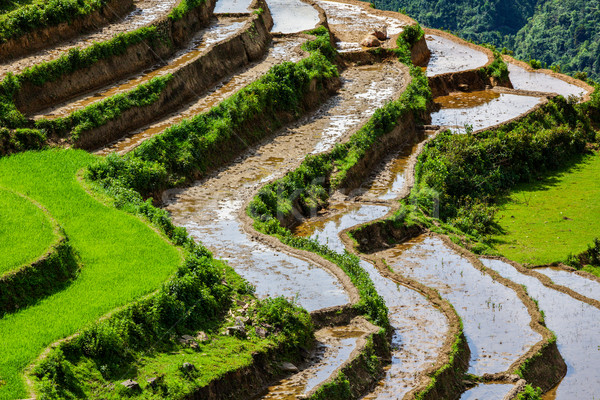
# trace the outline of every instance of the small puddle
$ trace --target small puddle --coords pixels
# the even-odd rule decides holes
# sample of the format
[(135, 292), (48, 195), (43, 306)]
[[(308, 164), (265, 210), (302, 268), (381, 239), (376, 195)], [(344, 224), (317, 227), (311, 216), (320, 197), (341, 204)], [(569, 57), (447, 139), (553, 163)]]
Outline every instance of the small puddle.
[(296, 400), (307, 393), (327, 379), (350, 358), (352, 352), (356, 349), (359, 338), (365, 336), (367, 332), (353, 329), (349, 327), (336, 327), (319, 330), (314, 334), (317, 341), (316, 357), (312, 366), (287, 379), (285, 379), (274, 385), (268, 388), (268, 393), (259, 398), (263, 400)]
[(465, 335), (471, 350), (471, 358), (469, 373), (478, 374), (503, 372), (533, 345), (541, 340), (541, 336), (532, 330), (529, 325), (531, 318), (526, 308), (513, 290), (497, 282), (485, 273), (477, 269), (467, 260), (450, 249), (437, 237), (422, 236), (410, 242), (380, 253), (394, 270), (421, 283), (439, 290), (440, 294), (454, 305), (463, 322)]
[(514, 267), (504, 262), (497, 260), (481, 259), (485, 266), (494, 270), (503, 276), (521, 285), (525, 285), (530, 296), (538, 301), (540, 309), (544, 311), (546, 324), (556, 335), (558, 348), (568, 367), (566, 376), (555, 390), (544, 396), (544, 400), (550, 400), (597, 399), (600, 391), (600, 336), (598, 325), (600, 318), (600, 310), (592, 306), (577, 300), (568, 295), (546, 287), (536, 278), (522, 274)]
[(264, 60), (254, 64), (243, 71), (222, 81), (212, 89), (183, 108), (157, 122), (133, 132), (132, 134), (98, 151), (97, 154), (105, 155), (111, 152), (117, 152), (121, 154), (130, 151), (144, 141), (162, 132), (170, 126), (207, 111), (259, 78), (268, 72), (269, 68), (278, 63), (285, 61), (297, 62), (305, 55), (298, 47), (306, 40), (293, 38), (291, 39), (275, 39)]
[[(338, 48), (341, 52), (356, 51), (360, 51), (363, 49), (360, 43), (364, 37), (375, 29), (385, 28), (389, 38), (402, 32), (403, 28), (406, 24), (402, 19), (389, 16), (381, 15), (375, 10), (372, 11), (364, 7), (357, 5), (336, 2), (334, 1), (318, 1), (316, 2), (326, 13), (330, 29), (334, 32), (336, 37), (341, 41), (337, 43)], [(389, 40), (383, 43), (383, 47), (394, 47), (397, 45)]]
[(521, 67), (511, 63), (507, 63), (508, 66), (510, 79), (513, 85), (514, 89), (552, 93), (557, 93), (567, 98), (570, 96), (582, 97), (586, 92), (583, 88), (566, 82), (560, 79), (541, 72), (531, 72)]
[[(371, 263), (361, 260), (360, 265), (368, 273), (378, 292), (383, 298), (390, 311), (389, 318), (394, 331), (392, 339), (392, 362), (386, 369), (385, 378), (379, 382), (375, 390), (363, 399), (399, 399), (415, 387), (423, 370), (436, 361), (439, 351), (443, 345), (448, 327), (446, 318), (416, 291), (395, 283), (381, 275)], [(338, 235), (343, 230), (384, 216), (389, 210), (388, 206), (358, 205), (350, 203), (329, 208), (335, 212), (331, 217), (320, 220), (308, 220), (298, 227), (294, 233), (300, 236), (309, 236), (343, 254), (345, 248)]]
[[(172, 214), (174, 223), (184, 227), (219, 257), (224, 258), (243, 276), (257, 287), (256, 293), (261, 296), (282, 296), (294, 298), (309, 311), (347, 303), (348, 296), (334, 276), (322, 269), (253, 241), (243, 230), (238, 215), (246, 199), (250, 198), (265, 182), (297, 167), (308, 153), (320, 146), (326, 150), (369, 118), (382, 102), (389, 101), (404, 86), (400, 68), (396, 62), (380, 65), (379, 70), (348, 69), (342, 73), (343, 89), (316, 112), (287, 128), (277, 136), (210, 178), (200, 182), (185, 190), (173, 191), (168, 202), (167, 210)], [(383, 89), (391, 85), (395, 88), (388, 97), (374, 99), (368, 96), (360, 96), (370, 89), (371, 82), (378, 82)], [(352, 115), (354, 123), (348, 125), (345, 130), (336, 130), (335, 136), (328, 130), (340, 116)], [(395, 76), (391, 82), (387, 76)]]
[(314, 7), (300, 0), (268, 0), (267, 3), (273, 19), (273, 24), (272, 32), (284, 33), (285, 34), (301, 32), (315, 28), (319, 22), (319, 13)]
[(215, 14), (238, 13), (247, 13), (252, 2), (252, 0), (218, 0), (215, 6), (214, 11)]
[(464, 392), (460, 398), (460, 400), (502, 400), (510, 391), (515, 385), (509, 384), (480, 384), (465, 392)]
[(35, 118), (43, 118), (52, 119), (65, 116), (77, 110), (120, 93), (126, 92), (135, 88), (141, 84), (146, 83), (156, 77), (163, 76), (174, 72), (183, 66), (193, 61), (203, 54), (210, 45), (220, 41), (223, 41), (232, 36), (242, 28), (247, 20), (247, 18), (241, 18), (219, 17), (207, 28), (199, 32), (192, 40), (189, 46), (185, 49), (180, 51), (169, 61), (167, 65), (159, 64), (135, 76), (121, 81), (106, 88), (102, 89), (91, 95), (84, 95), (61, 106), (54, 107), (50, 110), (43, 111)]
[(549, 277), (555, 284), (564, 286), (571, 289), (576, 292), (591, 299), (594, 299), (600, 301), (600, 282), (578, 275), (575, 273), (566, 271), (559, 268), (553, 268), (550, 267), (546, 268), (536, 268), (535, 271), (543, 274)]
[(434, 35), (426, 35), (427, 45), (431, 53), (430, 59), (426, 71), (426, 76), (431, 77), (447, 73), (464, 71), (483, 67), (488, 61), (488, 56), (484, 52), (476, 50), (468, 46), (456, 42), (442, 36)]
[(440, 110), (431, 114), (432, 124), (451, 127), (459, 133), (465, 133), (465, 125), (471, 125), (474, 131), (487, 128), (513, 119), (529, 111), (543, 100), (539, 97), (501, 93), (497, 93), (493, 91), (475, 91), (477, 92), (464, 93), (460, 92), (437, 98), (434, 101), (442, 106)]

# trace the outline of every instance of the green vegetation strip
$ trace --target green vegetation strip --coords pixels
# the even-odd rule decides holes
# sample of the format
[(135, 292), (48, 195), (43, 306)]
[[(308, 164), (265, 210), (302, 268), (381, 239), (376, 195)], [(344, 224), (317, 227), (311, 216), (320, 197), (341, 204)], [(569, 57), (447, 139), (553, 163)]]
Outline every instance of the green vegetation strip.
[[(329, 152), (307, 157), (297, 169), (288, 173), (282, 178), (262, 188), (249, 205), (248, 213), (255, 221), (254, 228), (261, 232), (275, 236), (285, 244), (296, 248), (313, 252), (338, 265), (350, 278), (359, 291), (360, 300), (355, 306), (368, 316), (375, 324), (387, 328), (389, 324), (387, 307), (375, 288), (366, 271), (361, 267), (359, 258), (348, 253), (339, 254), (311, 239), (294, 236), (288, 228), (282, 226), (281, 222), (288, 220), (294, 207), (307, 214), (325, 205), (328, 199), (329, 193), (343, 183), (349, 170), (356, 165), (372, 146), (378, 143), (378, 139), (393, 130), (401, 118), (411, 113), (417, 116), (426, 110), (431, 94), (427, 79), (420, 68), (411, 67), (412, 81), (399, 99), (391, 102), (376, 111), (371, 119), (345, 143), (337, 145)], [(410, 53), (408, 45), (399, 48), (400, 59), (406, 59)], [(419, 35), (410, 30), (405, 29), (405, 34), (418, 39)], [(399, 39), (399, 45), (406, 42), (402, 35)]]
[(309, 57), (297, 63), (286, 62), (272, 67), (268, 73), (207, 112), (170, 127), (160, 134), (144, 142), (132, 152), (124, 156), (112, 155), (89, 168), (89, 177), (96, 181), (104, 181), (107, 187), (117, 180), (128, 188), (132, 188), (146, 196), (159, 193), (164, 190), (197, 178), (210, 169), (216, 167), (233, 158), (250, 143), (255, 143), (282, 125), (281, 120), (290, 114), (297, 118), (304, 112), (305, 97), (310, 91), (311, 82), (315, 83), (323, 96), (328, 81), (338, 76), (337, 69), (328, 57), (336, 54), (329, 41), (329, 32), (325, 29), (320, 29), (312, 33), (318, 35), (317, 39), (306, 44), (304, 48), (312, 53)]
[(0, 231), (0, 275), (1, 276), (35, 260), (44, 254), (58, 237), (53, 222), (41, 208), (24, 197), (0, 187)]
[[(495, 219), (497, 202), (519, 183), (537, 179), (541, 174), (557, 170), (574, 157), (585, 152), (587, 143), (595, 140), (595, 134), (586, 115), (576, 106), (559, 97), (522, 119), (497, 129), (474, 134), (454, 135), (448, 131), (441, 134), (429, 143), (419, 157), (415, 175), (415, 184), (408, 199), (403, 200), (400, 208), (391, 219), (396, 227), (418, 225), (449, 234), (453, 240), (467, 246), (476, 253), (494, 253), (491, 247), (496, 243), (492, 235), (499, 233)], [(431, 220), (431, 216), (440, 217), (437, 226)]]
[(583, 252), (587, 245), (600, 235), (600, 220), (592, 217), (600, 215), (600, 186), (597, 181), (600, 176), (600, 154), (584, 155), (581, 160), (555, 174), (545, 176), (539, 180), (518, 185), (513, 188), (509, 196), (501, 202), (496, 220), (500, 226), (500, 233), (494, 235), (495, 246), (498, 251), (507, 257), (518, 262), (541, 265), (559, 261), (566, 261), (569, 254)]
[(75, 19), (80, 17), (89, 15), (105, 6), (110, 0), (53, 0), (49, 1), (36, 1), (30, 4), (26, 4), (14, 10), (0, 16), (0, 42), (4, 42), (12, 38), (18, 37), (38, 29), (50, 26), (55, 26), (65, 22), (71, 22)]
[(0, 398), (23, 398), (27, 396), (21, 375), (24, 368), (37, 357), (44, 348), (54, 341), (67, 336), (111, 310), (158, 288), (181, 264), (181, 254), (139, 219), (101, 203), (87, 193), (76, 178), (76, 172), (94, 162), (97, 158), (81, 151), (46, 151), (25, 153), (6, 158), (0, 159), (0, 186), (24, 193), (44, 206), (55, 218), (64, 229), (81, 258), (84, 267), (76, 281), (66, 289), (20, 312), (4, 316), (0, 321), (0, 379), (7, 383), (0, 386)]

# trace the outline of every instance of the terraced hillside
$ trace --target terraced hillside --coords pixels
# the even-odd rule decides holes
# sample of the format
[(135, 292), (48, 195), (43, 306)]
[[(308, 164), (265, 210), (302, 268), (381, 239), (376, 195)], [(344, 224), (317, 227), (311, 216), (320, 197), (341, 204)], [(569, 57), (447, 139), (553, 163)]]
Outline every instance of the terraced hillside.
[[(597, 152), (598, 91), (581, 81), (549, 71), (531, 69), (527, 64), (437, 30), (425, 30), (403, 14), (378, 10), (356, 0), (191, 0), (118, 2), (96, 2), (69, 21), (30, 27), (25, 39), (8, 39), (0, 98), (0, 399), (142, 398), (147, 399), (536, 399), (592, 398), (600, 390), (597, 277), (559, 263), (537, 269), (502, 256), (495, 209), (519, 184), (553, 175)], [(7, 13), (43, 6), (24, 1), (2, 10)], [(58, 29), (65, 34), (54, 40), (42, 39)], [(580, 206), (577, 217), (596, 223)], [(36, 44), (10, 51), (27, 40)], [(566, 254), (553, 261), (574, 260)]]

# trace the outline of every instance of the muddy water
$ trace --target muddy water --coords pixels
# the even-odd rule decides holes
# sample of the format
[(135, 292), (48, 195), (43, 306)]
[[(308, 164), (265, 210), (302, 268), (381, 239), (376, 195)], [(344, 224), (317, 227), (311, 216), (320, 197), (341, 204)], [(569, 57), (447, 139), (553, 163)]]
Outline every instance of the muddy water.
[(538, 301), (540, 309), (544, 311), (546, 324), (556, 335), (558, 348), (566, 363), (568, 368), (566, 376), (555, 391), (544, 396), (545, 400), (599, 399), (600, 389), (600, 335), (597, 324), (600, 319), (600, 310), (592, 306), (574, 299), (570, 296), (546, 287), (536, 278), (521, 274), (514, 267), (501, 261), (481, 259), (487, 267), (495, 270), (503, 276), (521, 285), (525, 285), (530, 296)]
[(542, 92), (557, 93), (567, 98), (572, 95), (573, 96), (580, 97), (585, 94), (585, 90), (575, 85), (566, 82), (562, 80), (540, 72), (530, 72), (521, 67), (511, 63), (507, 63), (508, 65), (510, 79), (515, 89)]
[(434, 76), (446, 73), (464, 71), (483, 67), (488, 61), (488, 57), (484, 52), (478, 51), (470, 47), (438, 35), (426, 35), (427, 45), (431, 52), (430, 60), (426, 72), (428, 77)]
[(213, 107), (259, 78), (267, 72), (273, 65), (286, 61), (296, 62), (306, 55), (299, 47), (307, 39), (293, 38), (275, 39), (269, 48), (267, 56), (261, 61), (254, 64), (237, 74), (224, 79), (213, 88), (176, 112), (154, 123), (140, 129), (128, 136), (98, 151), (97, 154), (105, 155), (111, 152), (125, 153), (130, 151), (144, 141), (162, 132), (170, 126), (179, 123), (183, 120), (207, 111)]
[(460, 400), (502, 400), (509, 392), (515, 385), (509, 384), (481, 384), (461, 394)]
[[(333, 1), (324, 1), (318, 0), (317, 4), (324, 9), (327, 16), (330, 29), (334, 32), (336, 37), (340, 40), (337, 44), (338, 48), (341, 52), (354, 51), (358, 51), (362, 50), (360, 43), (364, 37), (375, 29), (386, 29), (389, 37), (399, 34), (403, 31), (403, 26), (407, 24), (402, 19), (378, 14), (377, 12), (357, 5), (340, 3)], [(389, 40), (383, 43), (383, 47), (396, 47), (394, 42)]]
[(41, 112), (35, 118), (45, 118), (52, 119), (65, 116), (79, 109), (107, 98), (111, 96), (131, 90), (141, 84), (146, 83), (153, 78), (166, 75), (174, 72), (183, 66), (194, 61), (200, 57), (210, 45), (219, 41), (223, 41), (232, 36), (242, 28), (247, 18), (220, 17), (212, 22), (210, 26), (205, 29), (200, 31), (192, 40), (189, 46), (185, 49), (180, 51), (165, 64), (161, 62), (150, 69), (143, 72), (132, 77), (98, 90), (93, 95), (85, 95), (66, 103)]
[(122, 20), (106, 26), (99, 30), (89, 34), (80, 36), (74, 39), (60, 43), (48, 49), (41, 50), (30, 55), (0, 64), (0, 78), (10, 71), (16, 74), (28, 67), (47, 61), (55, 59), (66, 53), (70, 49), (77, 47), (85, 48), (91, 45), (95, 42), (102, 42), (110, 39), (114, 36), (120, 33), (129, 32), (148, 24), (158, 19), (168, 13), (168, 12), (178, 0), (143, 0), (135, 2), (135, 9), (123, 18)]
[(432, 124), (451, 127), (460, 133), (465, 133), (465, 125), (472, 125), (474, 132), (509, 120), (529, 111), (543, 100), (539, 97), (501, 93), (491, 91), (479, 91), (468, 93), (453, 93), (448, 96), (439, 97), (434, 100), (443, 108), (431, 114)]
[(297, 374), (287, 379), (283, 380), (268, 388), (268, 392), (260, 398), (264, 400), (296, 400), (329, 378), (343, 363), (349, 359), (351, 354), (357, 346), (357, 342), (359, 338), (365, 336), (367, 332), (349, 327), (335, 327), (320, 330), (315, 333), (315, 338), (317, 342), (316, 357), (312, 359), (313, 365)]
[[(238, 272), (256, 286), (258, 295), (295, 297), (302, 306), (309, 310), (347, 303), (348, 297), (336, 278), (315, 265), (289, 256), (252, 240), (244, 231), (238, 214), (244, 203), (269, 179), (281, 176), (287, 171), (298, 166), (307, 154), (323, 143), (324, 137), (331, 140), (328, 130), (336, 125), (336, 117), (356, 113), (357, 121), (343, 131), (336, 129), (337, 141), (366, 121), (371, 114), (386, 101), (398, 96), (404, 86), (400, 65), (396, 63), (380, 64), (379, 69), (355, 67), (342, 72), (343, 89), (313, 114), (284, 130), (278, 136), (208, 179), (197, 183), (188, 189), (173, 192), (167, 202), (167, 208), (177, 225), (186, 227), (192, 235), (200, 240), (219, 257), (227, 259)], [(395, 87), (394, 93), (388, 97), (372, 98), (364, 95), (372, 82), (379, 82), (382, 88)]]
[(300, 0), (268, 0), (267, 3), (273, 19), (273, 24), (272, 32), (285, 33), (297, 33), (315, 28), (319, 21), (319, 15), (317, 10), (312, 6)]
[(440, 291), (441, 295), (452, 303), (463, 322), (465, 335), (471, 350), (471, 359), (469, 372), (479, 375), (506, 371), (513, 362), (542, 338), (528, 326), (531, 320), (526, 308), (513, 290), (495, 281), (488, 275), (475, 268), (470, 262), (447, 247), (439, 238), (423, 236), (410, 242), (380, 253), (394, 270)]
[(583, 277), (571, 272), (566, 271), (559, 268), (536, 268), (535, 271), (543, 274), (549, 277), (555, 284), (564, 286), (589, 298), (600, 301), (600, 282)]
[[(445, 317), (421, 295), (413, 290), (397, 284), (381, 275), (371, 263), (361, 260), (361, 265), (369, 274), (379, 293), (384, 299), (390, 311), (390, 322), (394, 330), (392, 341), (392, 363), (386, 370), (386, 375), (373, 392), (363, 399), (398, 399), (415, 387), (421, 372), (437, 359), (438, 353), (443, 344), (448, 327)], [(314, 238), (337, 252), (344, 252), (344, 246), (338, 235), (340, 231), (384, 216), (389, 210), (388, 206), (358, 205), (351, 203), (332, 208), (332, 215), (324, 219), (306, 221), (295, 230), (295, 234)]]
[(214, 11), (215, 14), (238, 13), (244, 13), (248, 12), (250, 6), (253, 0), (218, 0), (215, 6)]

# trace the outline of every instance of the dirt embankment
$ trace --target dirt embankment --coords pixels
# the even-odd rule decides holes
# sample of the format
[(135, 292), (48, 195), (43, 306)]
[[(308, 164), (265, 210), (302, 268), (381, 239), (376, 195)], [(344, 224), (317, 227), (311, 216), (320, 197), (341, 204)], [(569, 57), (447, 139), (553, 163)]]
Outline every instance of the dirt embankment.
[(494, 61), (494, 55), (491, 50), (466, 41), (446, 32), (435, 29), (425, 29), (426, 34), (441, 36), (456, 43), (486, 54), (488, 58), (487, 64), (480, 68), (456, 72), (451, 72), (429, 77), (429, 84), (434, 97), (444, 96), (456, 91), (470, 91), (483, 90), (487, 87), (502, 86), (512, 88), (512, 85), (509, 80), (503, 82), (493, 77), (488, 77), (481, 70), (491, 65)]
[(252, 14), (239, 32), (233, 36), (208, 48), (203, 54), (196, 59), (184, 65), (173, 73), (172, 78), (160, 95), (158, 100), (148, 106), (131, 108), (123, 112), (119, 117), (91, 130), (82, 132), (74, 144), (75, 147), (91, 150), (105, 145), (123, 136), (130, 131), (145, 125), (163, 116), (167, 115), (209, 88), (225, 76), (237, 69), (263, 56), (271, 39), (264, 12), (260, 15)]
[(64, 75), (58, 80), (46, 83), (40, 86), (30, 82), (24, 82), (14, 98), (15, 104), (20, 111), (26, 114), (31, 114), (73, 97), (81, 93), (99, 88), (149, 67), (169, 57), (190, 40), (198, 30), (208, 25), (213, 12), (216, 0), (206, 0), (199, 6), (186, 14), (180, 19), (175, 21), (166, 16), (153, 23), (160, 35), (162, 40), (146, 40), (128, 47), (122, 54), (117, 54), (105, 59), (101, 59), (90, 66)]
[(109, 0), (104, 6), (88, 15), (81, 17), (69, 22), (64, 22), (54, 26), (45, 27), (8, 40), (0, 44), (0, 58), (4, 61), (28, 54), (34, 51), (39, 50), (81, 34), (120, 19), (129, 11), (133, 9), (134, 5), (133, 0)]

